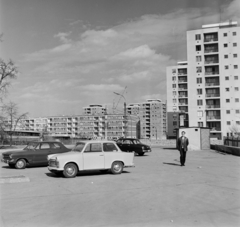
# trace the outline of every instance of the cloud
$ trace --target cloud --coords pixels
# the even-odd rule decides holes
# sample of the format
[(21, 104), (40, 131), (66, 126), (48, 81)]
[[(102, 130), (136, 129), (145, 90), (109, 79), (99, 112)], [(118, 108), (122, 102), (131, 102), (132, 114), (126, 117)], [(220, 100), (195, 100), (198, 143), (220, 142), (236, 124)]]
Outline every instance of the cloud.
[[(75, 100), (80, 99), (85, 106), (91, 102), (98, 103), (110, 103), (112, 98), (112, 91), (122, 92), (125, 86), (128, 86), (128, 102), (136, 102), (140, 97), (144, 98), (149, 97), (166, 98), (166, 67), (170, 65), (174, 65), (180, 60), (186, 60), (186, 31), (200, 28), (204, 24), (218, 23), (220, 18), (219, 13), (219, 7), (208, 8), (189, 8), (176, 10), (169, 13), (157, 15), (144, 15), (131, 21), (127, 21), (121, 24), (104, 29), (94, 28), (87, 26), (83, 29), (73, 30), (75, 25), (83, 26), (83, 22), (79, 20), (71, 23), (71, 31), (67, 32), (60, 32), (53, 36), (61, 41), (53, 47), (27, 54), (21, 63), (27, 68), (30, 65), (35, 65), (29, 73), (28, 80), (34, 78), (33, 87), (28, 87), (30, 94), (44, 92), (48, 92), (56, 98), (59, 97), (64, 100)], [(240, 0), (232, 1), (222, 9), (221, 17), (227, 20), (234, 18), (239, 20), (240, 10)], [(35, 84), (36, 80), (41, 84)], [(65, 93), (62, 89), (66, 89)]]

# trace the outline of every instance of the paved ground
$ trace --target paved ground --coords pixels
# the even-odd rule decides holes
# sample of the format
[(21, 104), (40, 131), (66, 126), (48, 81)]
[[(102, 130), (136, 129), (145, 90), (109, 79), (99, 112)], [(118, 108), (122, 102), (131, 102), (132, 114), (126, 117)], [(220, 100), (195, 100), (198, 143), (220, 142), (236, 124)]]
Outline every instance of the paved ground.
[(1, 163), (0, 168), (0, 177), (17, 176), (25, 176), (29, 181), (14, 183), (5, 182), (0, 184), (1, 189), (0, 208), (1, 215), (0, 226), (9, 227), (15, 226), (20, 227), (39, 227), (54, 226), (58, 227), (87, 226), (121, 227), (168, 226), (240, 226), (240, 158), (235, 156), (221, 154), (214, 151), (188, 151), (186, 167), (179, 167), (179, 155), (177, 150), (155, 147), (152, 153), (143, 157), (135, 156), (136, 167), (127, 169), (121, 175), (103, 174), (96, 171), (79, 174), (76, 178), (72, 179), (59, 178), (49, 173), (46, 167), (34, 168), (28, 168), (24, 170), (9, 169), (5, 164)]

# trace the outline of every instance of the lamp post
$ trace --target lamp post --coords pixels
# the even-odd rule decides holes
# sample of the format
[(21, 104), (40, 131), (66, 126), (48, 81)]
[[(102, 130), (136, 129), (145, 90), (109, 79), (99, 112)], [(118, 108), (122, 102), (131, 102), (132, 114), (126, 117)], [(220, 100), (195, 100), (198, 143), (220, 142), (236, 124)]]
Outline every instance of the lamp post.
[[(126, 119), (126, 101), (125, 97), (121, 94), (116, 92), (112, 92), (115, 94), (122, 97), (124, 100), (124, 119)], [(127, 131), (125, 127), (124, 131), (125, 131), (124, 137), (126, 137), (126, 133)]]

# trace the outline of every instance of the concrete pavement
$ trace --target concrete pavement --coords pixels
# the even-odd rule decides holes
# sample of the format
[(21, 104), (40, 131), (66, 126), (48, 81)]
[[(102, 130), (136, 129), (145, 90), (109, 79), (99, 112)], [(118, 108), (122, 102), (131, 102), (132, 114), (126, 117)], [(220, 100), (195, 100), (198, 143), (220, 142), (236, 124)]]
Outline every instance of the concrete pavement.
[(91, 171), (79, 174), (75, 179), (68, 179), (56, 177), (48, 171), (46, 167), (30, 168), (23, 170), (10, 169), (4, 164), (0, 165), (1, 177), (23, 175), (29, 178), (31, 182), (15, 183), (6, 183), (0, 184), (1, 192), (0, 210), (1, 214), (0, 226), (8, 227), (17, 226), (35, 226), (39, 227), (52, 226), (125, 226), (129, 227), (136, 226), (208, 226), (240, 226), (240, 168), (240, 158), (235, 156), (220, 154), (212, 150), (196, 151), (188, 151), (185, 168), (179, 165), (179, 152), (174, 149), (166, 149), (154, 146), (153, 152), (142, 157), (135, 156), (135, 168), (126, 169), (121, 175), (103, 174), (96, 171)]

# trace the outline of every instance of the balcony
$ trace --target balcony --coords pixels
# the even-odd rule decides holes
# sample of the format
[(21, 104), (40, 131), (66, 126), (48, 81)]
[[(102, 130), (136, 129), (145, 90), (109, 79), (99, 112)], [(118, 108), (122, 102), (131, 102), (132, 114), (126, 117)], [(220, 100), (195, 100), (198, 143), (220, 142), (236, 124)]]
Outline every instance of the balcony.
[(212, 97), (220, 97), (220, 94), (218, 93), (209, 93), (211, 94), (206, 94), (206, 97), (209, 97), (207, 98)]
[(211, 109), (220, 108), (220, 107), (219, 103), (218, 105), (206, 105), (206, 109)]
[(209, 130), (212, 132), (217, 132), (215, 131), (220, 132), (221, 130), (221, 128), (219, 127), (213, 127)]
[(207, 64), (215, 64), (219, 63), (219, 60), (217, 59), (212, 60), (208, 60), (206, 59), (204, 63)]
[(178, 76), (187, 76), (187, 72), (180, 72), (182, 73), (178, 73)]
[(187, 98), (187, 95), (178, 95), (179, 98)]
[(188, 105), (189, 104), (185, 102), (181, 102), (181, 103), (178, 104), (182, 106)]
[(217, 120), (221, 119), (220, 115), (214, 115), (216, 116), (212, 115), (214, 116), (207, 116), (207, 120)]
[(217, 42), (218, 41), (218, 37), (213, 37), (209, 38), (208, 37), (204, 38), (204, 40), (205, 44), (207, 42)]
[(187, 83), (187, 79), (181, 79), (177, 81), (179, 82), (177, 83)]
[(187, 90), (187, 87), (179, 87), (178, 90)]
[(212, 86), (219, 86), (221, 84), (218, 82), (214, 82), (208, 83), (209, 82), (205, 83), (205, 86), (209, 86), (207, 87)]
[(206, 54), (211, 53), (215, 53), (219, 51), (218, 48), (214, 48), (216, 49), (205, 49), (204, 52)]

